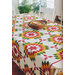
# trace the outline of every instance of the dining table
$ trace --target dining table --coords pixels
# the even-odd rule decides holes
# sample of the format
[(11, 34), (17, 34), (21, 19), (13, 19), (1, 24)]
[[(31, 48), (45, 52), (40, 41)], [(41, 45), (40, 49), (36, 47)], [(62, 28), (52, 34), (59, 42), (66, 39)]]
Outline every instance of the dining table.
[[(12, 16), (12, 61), (15, 62), (18, 67), (23, 71), (25, 75), (57, 75), (57, 73), (61, 73), (58, 75), (62, 75), (61, 72), (63, 72), (63, 27), (62, 25), (57, 23), (50, 20), (45, 19), (33, 14), (23, 13), (25, 14), (17, 14)], [(47, 21), (47, 25), (43, 28), (38, 30), (34, 29), (32, 29), (32, 28), (28, 26), (28, 24), (30, 21), (34, 21), (35, 20), (45, 20)]]

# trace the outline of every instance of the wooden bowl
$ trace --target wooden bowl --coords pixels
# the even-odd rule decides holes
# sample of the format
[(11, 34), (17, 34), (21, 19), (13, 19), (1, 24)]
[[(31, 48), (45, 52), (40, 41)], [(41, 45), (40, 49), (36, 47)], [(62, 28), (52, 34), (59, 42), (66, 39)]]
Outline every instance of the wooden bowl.
[(28, 23), (28, 26), (34, 29), (38, 29), (36, 30), (44, 28), (47, 24), (47, 21), (43, 20), (34, 20), (36, 21), (32, 21)]

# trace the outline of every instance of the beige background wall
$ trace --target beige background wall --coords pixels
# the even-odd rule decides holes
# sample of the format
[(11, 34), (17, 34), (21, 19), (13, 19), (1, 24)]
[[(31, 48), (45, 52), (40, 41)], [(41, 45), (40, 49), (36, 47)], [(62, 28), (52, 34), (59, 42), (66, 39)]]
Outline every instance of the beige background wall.
[(63, 0), (55, 0), (55, 8), (54, 17), (57, 15), (61, 16), (62, 18), (63, 14)]

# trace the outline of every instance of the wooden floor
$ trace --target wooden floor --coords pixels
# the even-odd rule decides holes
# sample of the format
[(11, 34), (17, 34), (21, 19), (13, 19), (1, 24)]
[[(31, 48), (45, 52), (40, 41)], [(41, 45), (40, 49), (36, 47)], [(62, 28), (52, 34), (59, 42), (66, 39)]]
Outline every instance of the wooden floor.
[(24, 75), (24, 74), (13, 61), (12, 63), (12, 75)]

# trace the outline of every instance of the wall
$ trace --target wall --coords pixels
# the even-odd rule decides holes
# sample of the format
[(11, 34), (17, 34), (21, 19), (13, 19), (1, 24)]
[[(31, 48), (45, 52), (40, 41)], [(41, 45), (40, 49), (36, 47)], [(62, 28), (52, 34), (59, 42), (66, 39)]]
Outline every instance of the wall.
[(19, 2), (19, 0), (12, 0), (12, 15), (19, 14), (18, 7), (17, 9)]
[(57, 15), (62, 17), (63, 15), (63, 0), (55, 0), (55, 8), (54, 17)]

